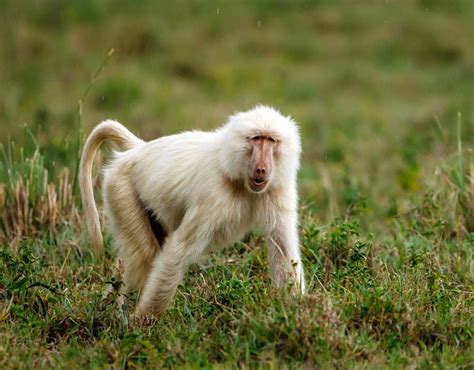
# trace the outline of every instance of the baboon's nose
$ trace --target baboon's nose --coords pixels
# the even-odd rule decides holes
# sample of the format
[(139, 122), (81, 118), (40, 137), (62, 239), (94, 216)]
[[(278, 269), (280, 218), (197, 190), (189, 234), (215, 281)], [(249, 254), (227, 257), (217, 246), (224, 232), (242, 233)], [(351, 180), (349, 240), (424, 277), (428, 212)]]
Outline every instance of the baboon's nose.
[(269, 172), (268, 168), (264, 165), (258, 165), (254, 170), (252, 176), (254, 179), (262, 181), (266, 181), (269, 175)]

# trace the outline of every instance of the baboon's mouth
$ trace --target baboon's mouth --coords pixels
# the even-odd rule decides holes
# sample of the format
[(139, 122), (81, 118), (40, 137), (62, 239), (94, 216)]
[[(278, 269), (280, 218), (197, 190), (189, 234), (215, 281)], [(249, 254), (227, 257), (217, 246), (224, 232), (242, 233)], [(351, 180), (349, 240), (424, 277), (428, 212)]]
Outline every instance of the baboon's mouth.
[(262, 179), (255, 178), (251, 178), (250, 184), (253, 191), (260, 191), (266, 186), (267, 182), (266, 180)]

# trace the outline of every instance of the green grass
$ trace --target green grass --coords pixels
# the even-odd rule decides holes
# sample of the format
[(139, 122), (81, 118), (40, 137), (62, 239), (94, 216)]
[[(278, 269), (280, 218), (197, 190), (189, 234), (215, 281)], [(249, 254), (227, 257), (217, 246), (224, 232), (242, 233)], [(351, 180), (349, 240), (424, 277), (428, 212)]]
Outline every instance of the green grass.
[[(473, 338), (474, 146), (472, 45), (474, 41), (474, 4), (470, 1), (407, 0), (392, 2), (293, 1), (177, 2), (86, 1), (0, 2), (0, 141), (4, 144), (0, 150), (0, 368), (256, 367), (391, 368), (471, 368), (474, 364)], [(270, 286), (263, 238), (257, 234), (214, 255), (188, 273), (167, 313), (147, 326), (133, 326), (126, 321), (135, 301), (134, 295), (120, 308), (115, 302), (116, 291), (104, 296), (106, 288), (115, 285), (113, 248), (107, 236), (105, 256), (94, 255), (82, 225), (80, 204), (74, 184), (79, 142), (93, 125), (106, 118), (116, 118), (146, 139), (191, 128), (209, 129), (220, 125), (231, 112), (248, 109), (258, 103), (273, 104), (297, 120), (303, 135), (303, 159), (299, 179), (300, 199), (300, 233), (309, 293), (300, 300)]]

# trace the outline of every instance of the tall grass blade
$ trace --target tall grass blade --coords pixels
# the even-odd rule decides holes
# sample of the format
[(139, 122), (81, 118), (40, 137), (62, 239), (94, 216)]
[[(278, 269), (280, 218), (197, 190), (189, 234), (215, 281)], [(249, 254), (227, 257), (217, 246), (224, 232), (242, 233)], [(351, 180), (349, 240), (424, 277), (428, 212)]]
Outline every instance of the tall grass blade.
[(100, 74), (104, 69), (108, 61), (114, 53), (114, 49), (112, 47), (104, 59), (102, 63), (96, 71), (93, 77), (87, 87), (78, 103), (77, 113), (76, 120), (77, 124), (77, 128), (76, 149), (77, 157), (74, 170), (72, 183), (73, 185), (72, 193), (73, 197), (76, 194), (77, 180), (78, 173), (83, 139), (82, 121), (82, 117), (83, 103), (89, 94), (90, 91)]

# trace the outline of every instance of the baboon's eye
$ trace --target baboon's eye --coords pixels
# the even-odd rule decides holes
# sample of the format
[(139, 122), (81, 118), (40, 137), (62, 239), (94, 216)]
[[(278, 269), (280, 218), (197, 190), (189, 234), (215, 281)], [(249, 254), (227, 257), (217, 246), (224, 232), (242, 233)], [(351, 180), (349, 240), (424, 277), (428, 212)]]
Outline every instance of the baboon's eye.
[(274, 143), (278, 141), (272, 137), (268, 136), (261, 135), (257, 135), (252, 137), (251, 137), (247, 140), (252, 140), (256, 141), (263, 140), (269, 140), (269, 141)]

